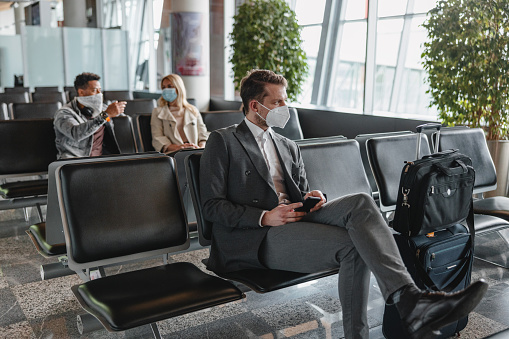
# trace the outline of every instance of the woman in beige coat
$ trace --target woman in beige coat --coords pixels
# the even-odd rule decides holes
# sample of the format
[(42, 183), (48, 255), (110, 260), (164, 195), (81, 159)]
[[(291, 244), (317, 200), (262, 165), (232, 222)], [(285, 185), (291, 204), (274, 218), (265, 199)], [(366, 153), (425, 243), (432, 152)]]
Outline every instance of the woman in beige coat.
[(187, 102), (186, 97), (186, 91), (181, 77), (175, 74), (171, 74), (164, 77), (161, 82), (162, 96), (158, 101), (158, 107), (154, 108), (152, 112), (151, 122), (152, 144), (155, 150), (166, 154), (186, 148), (203, 148), (208, 138), (209, 133), (197, 108)]

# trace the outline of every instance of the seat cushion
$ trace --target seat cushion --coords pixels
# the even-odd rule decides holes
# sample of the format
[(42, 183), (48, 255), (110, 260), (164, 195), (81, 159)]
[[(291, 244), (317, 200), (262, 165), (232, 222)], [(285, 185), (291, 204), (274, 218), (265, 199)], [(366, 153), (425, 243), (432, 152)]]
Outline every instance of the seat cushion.
[(83, 307), (102, 322), (104, 326), (110, 330), (119, 331), (151, 323), (240, 299), (244, 297), (243, 293), (231, 283), (223, 279), (206, 274), (191, 263), (181, 262), (110, 276), (94, 280), (71, 287), (74, 293)]
[(485, 214), (495, 216), (509, 221), (509, 198), (502, 196), (497, 196), (483, 199), (475, 200), (474, 203), (474, 213)]
[(328, 271), (307, 274), (287, 271), (277, 270), (249, 269), (226, 273), (216, 273), (226, 279), (240, 282), (258, 293), (265, 293), (279, 289), (314, 280), (338, 273), (339, 269), (332, 269)]
[(478, 232), (490, 231), (503, 228), (509, 227), (509, 222), (500, 218), (491, 215), (475, 214), (474, 219), (475, 231)]
[(38, 180), (20, 181), (14, 182), (10, 182), (0, 185), (0, 194), (4, 199), (8, 199), (24, 197), (33, 196), (47, 195), (48, 187), (48, 179), (40, 179)]
[(31, 225), (27, 231), (27, 232), (39, 253), (44, 256), (47, 257), (66, 254), (66, 247), (65, 243), (51, 245), (46, 242), (46, 234), (45, 229), (46, 223), (42, 222), (37, 224)]

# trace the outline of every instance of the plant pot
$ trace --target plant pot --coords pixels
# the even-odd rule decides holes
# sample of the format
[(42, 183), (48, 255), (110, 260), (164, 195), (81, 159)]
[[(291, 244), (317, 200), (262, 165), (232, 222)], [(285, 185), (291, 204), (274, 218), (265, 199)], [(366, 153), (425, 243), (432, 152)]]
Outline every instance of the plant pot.
[(497, 176), (497, 189), (493, 191), (486, 192), (485, 195), (487, 197), (500, 196), (508, 196), (508, 188), (509, 180), (508, 182), (509, 168), (509, 140), (488, 140), (487, 143), (491, 156), (495, 165)]

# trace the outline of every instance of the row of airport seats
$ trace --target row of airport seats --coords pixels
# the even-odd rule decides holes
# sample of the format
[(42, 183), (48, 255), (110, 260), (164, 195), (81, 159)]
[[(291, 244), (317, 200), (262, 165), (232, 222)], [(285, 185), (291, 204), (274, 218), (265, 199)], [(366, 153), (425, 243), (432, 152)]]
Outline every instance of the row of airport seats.
[[(48, 101), (52, 97), (56, 97), (60, 100), (59, 96), (52, 94), (55, 93), (59, 93), (63, 95), (62, 99), (64, 103), (70, 101), (77, 95), (76, 90), (73, 86), (66, 86), (62, 87), (56, 86), (46, 86), (44, 87), (34, 87), (34, 91), (31, 91), (29, 87), (8, 87), (4, 88), (4, 92), (0, 94), (0, 102), (10, 103), (13, 102), (29, 102)], [(112, 101), (131, 100), (135, 98), (133, 92), (128, 90), (111, 90), (109, 91), (103, 91), (103, 96), (105, 101)]]
[[(55, 145), (55, 133), (53, 125), (53, 119), (23, 119), (21, 120), (0, 120), (0, 144), (5, 146), (0, 148), (0, 197), (4, 198), (0, 202), (0, 210), (23, 208), (25, 212), (25, 218), (28, 222), (28, 207), (36, 207), (41, 222), (43, 218), (40, 206), (46, 204), (48, 185), (47, 181), (48, 167), (52, 162), (56, 160), (57, 152)], [(113, 118), (116, 136), (122, 153), (136, 153), (137, 149), (131, 120), (129, 116)]]
[[(16, 103), (0, 103), (0, 120), (21, 119), (30, 119), (53, 118), (56, 112), (63, 104), (59, 101), (51, 101), (49, 102), (38, 102)], [(137, 114), (150, 114), (156, 105), (156, 101), (153, 99), (133, 99), (131, 100), (125, 100), (127, 103), (124, 113), (129, 116), (133, 116)], [(108, 104), (112, 102), (108, 101), (105, 103)]]
[[(173, 163), (178, 160), (160, 160), (169, 158), (156, 153), (129, 156), (107, 157), (103, 159), (69, 160), (53, 169), (61, 218), (61, 226), (65, 235), (65, 246), (71, 271), (78, 273), (85, 282), (72, 289), (83, 308), (99, 320), (104, 327), (115, 332), (150, 323), (153, 329), (158, 327), (153, 323), (166, 318), (197, 310), (196, 301), (189, 299), (190, 289), (183, 292), (182, 286), (189, 284), (199, 296), (210, 290), (207, 284), (196, 287), (192, 273), (174, 276), (166, 264), (149, 272), (136, 271), (91, 281), (88, 272), (92, 268), (159, 255), (186, 248), (189, 235), (181, 205), (182, 201), (176, 182), (168, 183), (180, 176), (178, 162), (176, 172)], [(358, 140), (337, 137), (331, 138), (299, 141), (310, 185), (325, 192), (330, 199), (353, 193), (371, 193), (371, 187), (365, 172)], [(389, 207), (390, 203), (386, 198), (396, 193), (403, 161), (415, 158), (416, 134), (404, 133), (397, 135), (368, 137), (364, 145), (380, 192), (381, 206)], [(337, 273), (337, 270), (307, 274), (272, 270), (244, 270), (219, 276), (241, 283), (260, 294)], [(203, 218), (199, 196), (199, 170), (201, 150), (186, 150), (184, 159), (186, 178), (190, 185), (198, 225), (199, 241), (202, 246), (210, 245), (210, 223)], [(476, 216), (477, 237), (509, 227), (507, 221), (493, 217), (488, 224)], [(462, 142), (461, 132), (478, 130), (463, 129), (441, 132), (445, 148), (448, 140)], [(164, 248), (165, 237), (154, 239), (154, 228), (163, 230), (181, 239), (169, 241), (175, 248)], [(481, 176), (476, 186), (477, 193), (492, 185), (483, 183), (494, 179)], [(427, 138), (423, 135), (422, 154), (430, 154)], [(227, 289), (234, 295), (233, 301), (244, 296), (228, 285)], [(111, 179), (96, 180), (93, 171), (112, 174), (100, 176)], [(92, 202), (98, 206), (90, 207), (90, 196), (109, 197)], [(110, 244), (121, 238), (127, 240), (114, 249)], [(141, 202), (133, 198), (134, 194), (148, 197), (147, 201)], [(178, 313), (174, 308), (175, 294), (179, 295)], [(91, 208), (98, 211), (99, 217), (88, 213)], [(463, 139), (472, 140), (472, 135), (463, 133)], [(476, 241), (476, 256), (480, 256), (477, 248), (484, 246)], [(473, 158), (475, 167), (484, 170), (478, 162)], [(507, 249), (494, 248), (504, 252), (507, 259)], [(471, 148), (472, 153), (484, 150)], [(136, 310), (127, 314), (124, 309)], [(118, 205), (127, 207), (120, 211)], [(88, 318), (83, 314), (81, 321)], [(471, 142), (471, 146), (481, 147)]]

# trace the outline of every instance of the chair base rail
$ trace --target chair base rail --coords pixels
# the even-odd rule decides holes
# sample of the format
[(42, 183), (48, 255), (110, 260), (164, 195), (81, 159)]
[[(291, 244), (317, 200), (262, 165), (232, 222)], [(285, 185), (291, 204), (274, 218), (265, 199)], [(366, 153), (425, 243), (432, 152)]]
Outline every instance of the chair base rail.
[(47, 280), (60, 277), (76, 274), (73, 270), (72, 270), (66, 265), (61, 262), (55, 262), (57, 263), (45, 264), (40, 266), (40, 272), (42, 281), (43, 280)]
[(86, 313), (86, 314), (77, 315), (77, 324), (78, 332), (82, 335), (88, 333), (94, 332), (99, 330), (104, 329), (104, 327), (100, 321), (96, 318), (90, 314)]

